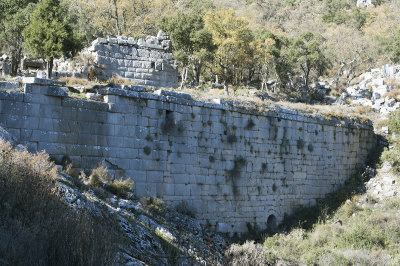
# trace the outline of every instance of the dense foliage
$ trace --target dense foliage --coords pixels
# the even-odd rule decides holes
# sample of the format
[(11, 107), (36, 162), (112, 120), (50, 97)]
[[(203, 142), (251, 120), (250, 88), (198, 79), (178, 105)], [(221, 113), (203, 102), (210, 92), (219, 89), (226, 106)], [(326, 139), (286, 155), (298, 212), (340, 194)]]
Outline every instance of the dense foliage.
[[(12, 56), (14, 64), (14, 73), (25, 47), (35, 54), (48, 59), (62, 55), (80, 48), (83, 40), (87, 46), (95, 38), (122, 35), (134, 36), (138, 38), (156, 34), (159, 29), (163, 29), (169, 33), (173, 42), (175, 55), (179, 62), (179, 69), (183, 86), (188, 84), (195, 85), (207, 81), (236, 86), (251, 85), (269, 91), (271, 83), (281, 89), (307, 91), (309, 86), (322, 77), (327, 76), (334, 79), (334, 86), (340, 91), (365, 70), (383, 63), (398, 62), (400, 57), (400, 29), (397, 22), (400, 18), (400, 0), (373, 0), (374, 7), (356, 7), (356, 1), (344, 0), (292, 0), (288, 1), (272, 0), (242, 0), (234, 1), (212, 0), (203, 1), (191, 0), (158, 0), (154, 1), (104, 0), (64, 0), (51, 2), (60, 2), (59, 14), (44, 11), (42, 6), (49, 0), (0, 0), (0, 10), (3, 15), (0, 19), (0, 49)], [(52, 14), (57, 18), (57, 23), (46, 24), (44, 19)], [(47, 37), (40, 33), (39, 24), (46, 30)], [(43, 49), (51, 45), (52, 49)], [(39, 39), (44, 39), (40, 46)], [(39, 21), (38, 12), (42, 16)]]
[(79, 39), (75, 39), (71, 27), (68, 23), (66, 13), (67, 11), (66, 6), (62, 5), (59, 0), (43, 0), (38, 3), (36, 8), (32, 14), (30, 24), (24, 29), (23, 34), (26, 46), (31, 53), (41, 58), (46, 59), (47, 63), (48, 77), (51, 77), (51, 73), (54, 58), (71, 55), (77, 52), (80, 47)]

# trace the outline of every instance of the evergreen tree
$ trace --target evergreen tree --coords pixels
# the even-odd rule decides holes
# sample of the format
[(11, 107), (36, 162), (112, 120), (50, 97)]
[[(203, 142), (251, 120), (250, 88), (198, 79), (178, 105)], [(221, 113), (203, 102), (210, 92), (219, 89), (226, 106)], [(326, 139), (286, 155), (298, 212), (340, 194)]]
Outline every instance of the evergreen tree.
[(47, 74), (48, 78), (51, 78), (54, 57), (55, 58), (62, 56), (71, 56), (77, 52), (81, 47), (82, 42), (74, 34), (71, 27), (67, 22), (67, 8), (59, 2), (61, 0), (41, 0), (37, 5), (37, 7), (31, 16), (31, 22), (25, 29), (23, 33), (25, 39), (25, 43), (30, 52), (34, 55), (46, 60), (47, 64)]
[(7, 53), (9, 53), (11, 57), (12, 61), (11, 68), (11, 72), (14, 76), (17, 73), (18, 65), (21, 59), (23, 46), (23, 37), (22, 33), (25, 28), (29, 23), (29, 17), (30, 13), (34, 10), (35, 4), (38, 0), (0, 0), (0, 38), (4, 43), (0, 45), (5, 45)]
[(288, 49), (287, 54), (289, 60), (298, 70), (301, 74), (300, 76), (302, 77), (304, 86), (307, 89), (310, 83), (310, 79), (312, 71), (314, 71), (317, 78), (325, 73), (328, 68), (330, 63), (327, 57), (324, 55), (323, 50), (324, 39), (322, 36), (314, 34), (310, 32), (305, 32), (296, 38), (292, 39)]

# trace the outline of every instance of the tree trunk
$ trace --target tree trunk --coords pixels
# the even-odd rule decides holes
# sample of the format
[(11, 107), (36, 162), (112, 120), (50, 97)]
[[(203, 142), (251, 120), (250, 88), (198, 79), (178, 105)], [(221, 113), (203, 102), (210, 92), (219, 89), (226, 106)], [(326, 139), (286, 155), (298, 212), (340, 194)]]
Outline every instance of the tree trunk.
[(11, 76), (16, 76), (18, 67), (18, 61), (17, 57), (19, 57), (15, 54), (11, 56)]
[(229, 95), (228, 86), (228, 84), (226, 80), (224, 80), (224, 89), (225, 95)]
[(187, 79), (187, 73), (188, 71), (186, 66), (185, 68), (183, 68), (181, 75), (181, 83), (180, 90), (183, 90), (184, 87)]
[(118, 9), (117, 0), (113, 0), (113, 2), (115, 10), (115, 16), (114, 14), (116, 22), (117, 34), (119, 37), (121, 34), (121, 30), (120, 26), (119, 19)]
[(200, 76), (202, 65), (202, 63), (198, 62), (200, 63), (197, 66), (193, 66), (193, 71), (194, 75), (195, 85), (198, 85), (200, 80)]
[(47, 78), (50, 79), (51, 79), (52, 75), (53, 64), (54, 62), (54, 58), (51, 57), (48, 61), (47, 59)]
[(308, 91), (309, 83), (309, 78), (310, 70), (308, 67), (307, 70), (305, 77), (305, 86)]

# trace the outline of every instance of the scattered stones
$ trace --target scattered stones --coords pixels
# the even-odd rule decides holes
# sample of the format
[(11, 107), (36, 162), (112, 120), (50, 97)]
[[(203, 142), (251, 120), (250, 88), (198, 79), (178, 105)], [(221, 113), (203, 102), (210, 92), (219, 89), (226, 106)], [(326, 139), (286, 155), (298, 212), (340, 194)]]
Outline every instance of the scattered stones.
[(396, 83), (400, 84), (400, 66), (389, 65), (385, 65), (380, 69), (373, 69), (369, 72), (360, 75), (358, 84), (348, 87), (344, 93), (336, 100), (336, 104), (349, 104), (357, 106), (369, 106), (383, 114), (387, 114), (400, 108), (400, 103), (398, 97), (392, 98), (386, 95), (397, 87), (387, 84), (389, 79), (391, 83)]

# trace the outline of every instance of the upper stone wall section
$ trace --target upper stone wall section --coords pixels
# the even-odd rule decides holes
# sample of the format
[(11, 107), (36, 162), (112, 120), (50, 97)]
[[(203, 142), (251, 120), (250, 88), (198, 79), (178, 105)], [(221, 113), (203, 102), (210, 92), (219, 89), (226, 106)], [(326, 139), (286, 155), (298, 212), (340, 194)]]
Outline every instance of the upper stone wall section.
[(92, 54), (96, 71), (99, 79), (104, 80), (110, 79), (114, 75), (126, 78), (140, 85), (145, 85), (153, 87), (177, 87), (178, 77), (176, 62), (173, 58), (170, 39), (168, 35), (161, 30), (157, 36), (149, 36), (145, 39), (136, 40), (130, 37), (120, 36), (117, 38), (99, 38), (93, 42), (89, 50)]

